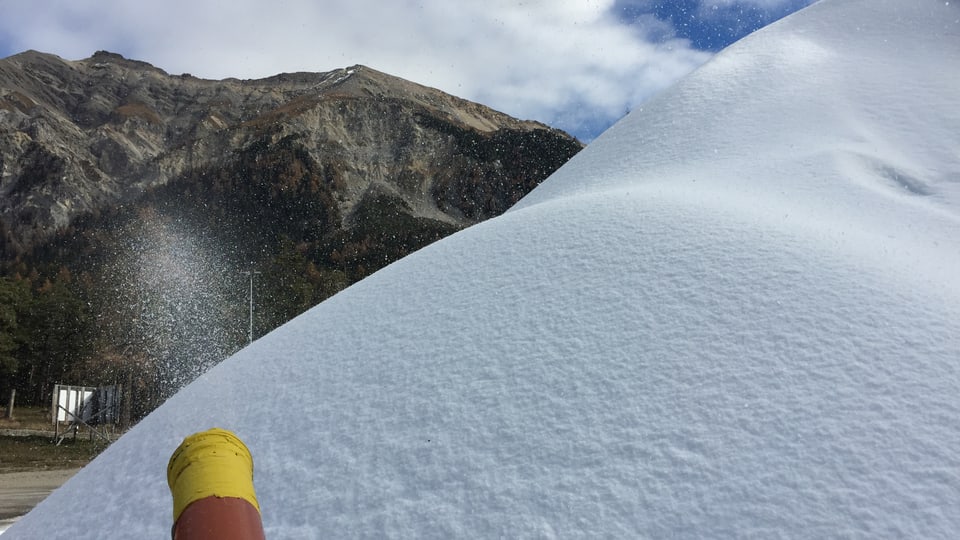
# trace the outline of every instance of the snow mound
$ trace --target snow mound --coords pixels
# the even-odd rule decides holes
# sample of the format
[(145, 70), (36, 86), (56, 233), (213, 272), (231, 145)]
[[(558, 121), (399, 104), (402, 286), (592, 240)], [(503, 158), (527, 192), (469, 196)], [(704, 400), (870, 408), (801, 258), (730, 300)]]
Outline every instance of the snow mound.
[(432, 245), (346, 290), (238, 353), (185, 388), (5, 533), (5, 538), (160, 538), (169, 534), (171, 505), (164, 477), (166, 461), (184, 436), (215, 425), (232, 430), (246, 441), (256, 460), (256, 483), (268, 538), (423, 537), (950, 537), (960, 530), (960, 226), (960, 108), (955, 106), (960, 74), (960, 6), (934, 1), (824, 0), (741, 41), (671, 89), (613, 127), (508, 213)]

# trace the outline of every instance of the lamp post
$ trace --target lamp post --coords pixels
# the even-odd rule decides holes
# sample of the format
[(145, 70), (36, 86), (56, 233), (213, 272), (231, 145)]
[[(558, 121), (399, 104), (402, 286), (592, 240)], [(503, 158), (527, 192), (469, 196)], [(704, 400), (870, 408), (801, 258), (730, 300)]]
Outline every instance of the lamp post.
[(242, 273), (250, 276), (249, 295), (249, 343), (252, 343), (253, 339), (254, 317), (254, 298), (253, 294), (254, 274), (261, 274), (260, 271), (243, 271)]

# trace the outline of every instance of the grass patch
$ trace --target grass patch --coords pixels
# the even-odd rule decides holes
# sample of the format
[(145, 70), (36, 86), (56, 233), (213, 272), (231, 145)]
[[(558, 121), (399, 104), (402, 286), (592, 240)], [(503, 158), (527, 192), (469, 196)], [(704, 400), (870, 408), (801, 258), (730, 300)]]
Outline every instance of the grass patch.
[[(66, 436), (59, 446), (56, 443), (54, 428), (48, 408), (30, 406), (15, 409), (15, 420), (0, 418), (0, 473), (37, 470), (51, 470), (81, 467), (87, 464), (109, 445), (103, 438), (94, 435), (92, 441), (90, 433), (86, 428), (81, 428), (75, 437), (71, 434)], [(36, 432), (44, 432), (28, 435), (10, 435), (2, 433), (11, 433), (25, 430)], [(60, 426), (61, 434), (68, 428), (64, 425)], [(1, 415), (6, 408), (0, 408)]]
[(72, 468), (84, 466), (105, 449), (106, 443), (102, 440), (90, 440), (86, 438), (79, 437), (75, 440), (68, 437), (58, 446), (52, 437), (40, 436), (0, 436), (0, 473), (7, 472)]
[[(14, 419), (0, 418), (0, 429), (28, 429), (35, 430), (54, 431), (51, 415), (49, 408), (29, 406), (15, 408)], [(6, 410), (6, 406), (0, 407), (0, 417)]]

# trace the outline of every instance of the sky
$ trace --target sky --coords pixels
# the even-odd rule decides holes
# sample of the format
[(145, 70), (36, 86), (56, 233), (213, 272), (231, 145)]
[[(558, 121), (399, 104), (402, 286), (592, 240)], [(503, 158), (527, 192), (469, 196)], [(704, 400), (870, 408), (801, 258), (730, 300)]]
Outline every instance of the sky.
[(809, 0), (466, 0), (454, 2), (446, 0), (279, 0), (275, 2), (245, 0), (4, 0), (0, 20), (0, 58), (31, 49), (77, 61), (103, 49), (150, 63), (172, 74), (188, 73), (205, 78), (258, 78), (291, 71), (320, 72), (360, 64), (490, 106), (519, 118), (537, 120), (572, 133), (587, 142), (626, 113), (710, 58), (715, 52), (751, 32), (813, 2)]
[[(267, 538), (953, 538), (960, 529), (960, 364), (960, 189), (960, 112), (955, 103), (960, 53), (960, 4), (938, 1), (830, 0), (739, 42), (608, 130), (505, 213), (429, 245), (340, 292), (209, 370), (149, 415), (3, 534), (4, 540), (47, 538), (159, 538), (169, 534), (173, 518), (165, 466), (184, 436), (216, 426), (236, 432), (254, 455), (254, 481)], [(864, 10), (872, 13), (851, 33), (848, 22)]]

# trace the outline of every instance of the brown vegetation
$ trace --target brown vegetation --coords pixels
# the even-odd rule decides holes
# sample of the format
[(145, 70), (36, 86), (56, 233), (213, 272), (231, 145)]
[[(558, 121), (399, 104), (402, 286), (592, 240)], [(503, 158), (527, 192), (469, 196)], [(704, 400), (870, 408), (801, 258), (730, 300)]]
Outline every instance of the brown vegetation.
[(122, 119), (131, 118), (140, 118), (150, 123), (159, 125), (163, 122), (157, 112), (153, 110), (144, 104), (139, 102), (132, 102), (119, 106), (113, 112)]

